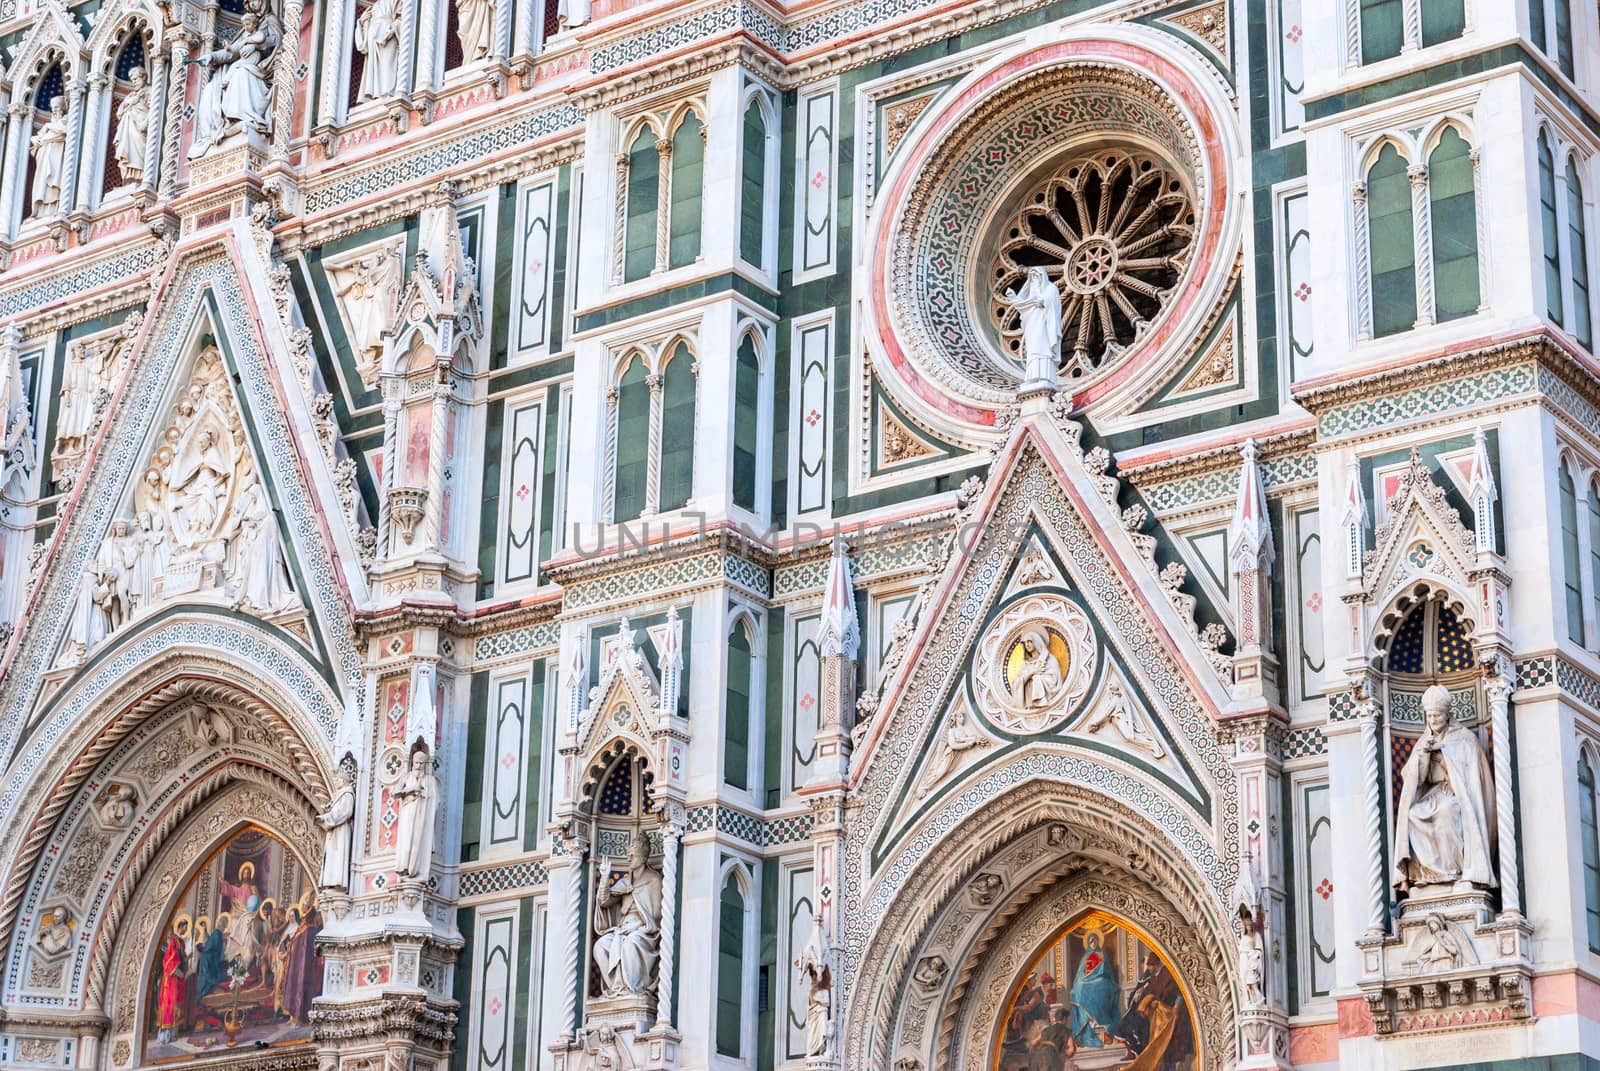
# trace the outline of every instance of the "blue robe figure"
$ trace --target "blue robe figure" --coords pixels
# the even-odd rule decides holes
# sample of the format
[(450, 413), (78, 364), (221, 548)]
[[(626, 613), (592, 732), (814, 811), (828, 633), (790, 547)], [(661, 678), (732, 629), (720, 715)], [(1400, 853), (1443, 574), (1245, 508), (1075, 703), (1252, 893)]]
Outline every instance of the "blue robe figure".
[(220, 927), (211, 929), (200, 949), (198, 968), (196, 972), (196, 998), (204, 996), (221, 983), (225, 975), (223, 961), (224, 935)]
[(1120, 988), (1110, 960), (1102, 951), (1102, 940), (1100, 934), (1090, 934), (1086, 940), (1084, 955), (1078, 965), (1070, 991), (1071, 1009), (1070, 1027), (1073, 1038), (1080, 1047), (1101, 1047), (1103, 1043), (1099, 1030), (1113, 1030), (1120, 1019)]

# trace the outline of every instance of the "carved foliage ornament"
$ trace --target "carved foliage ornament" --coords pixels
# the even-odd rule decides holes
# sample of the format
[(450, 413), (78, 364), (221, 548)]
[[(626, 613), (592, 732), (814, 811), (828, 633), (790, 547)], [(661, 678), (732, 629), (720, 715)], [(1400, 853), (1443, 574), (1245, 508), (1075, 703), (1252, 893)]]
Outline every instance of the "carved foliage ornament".
[(973, 693), (984, 717), (1001, 730), (1018, 734), (1044, 733), (1062, 723), (1077, 707), (1092, 684), (1098, 652), (1088, 618), (1076, 605), (1059, 596), (1035, 594), (1014, 604), (992, 622), (980, 641), (972, 679)]

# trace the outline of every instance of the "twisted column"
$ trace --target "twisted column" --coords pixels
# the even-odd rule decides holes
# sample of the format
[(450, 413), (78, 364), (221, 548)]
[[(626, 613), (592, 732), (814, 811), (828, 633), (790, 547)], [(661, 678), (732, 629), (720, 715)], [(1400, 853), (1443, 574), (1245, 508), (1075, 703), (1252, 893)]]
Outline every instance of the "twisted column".
[(1384, 815), (1381, 791), (1382, 785), (1381, 743), (1379, 731), (1380, 711), (1377, 703), (1369, 699), (1363, 703), (1360, 711), (1364, 796), (1369, 874), (1369, 903), (1368, 936), (1380, 936), (1387, 931), (1389, 890), (1384, 865)]
[(625, 276), (626, 242), (626, 208), (629, 166), (629, 157), (626, 151), (616, 154), (614, 234), (613, 275), (613, 285), (622, 284)]
[(67, 141), (63, 163), (62, 188), (58, 208), (59, 214), (66, 215), (75, 204), (78, 187), (78, 173), (81, 162), (83, 146), (82, 132), (87, 84), (81, 77), (69, 83), (67, 90), (69, 95), (67, 131)]
[(1352, 67), (1360, 66), (1361, 54), (1360, 13), (1358, 0), (1344, 0), (1345, 12), (1347, 56), (1348, 65)]
[(167, 109), (165, 115), (158, 197), (168, 200), (175, 195), (176, 187), (182, 113), (184, 109), (187, 74), (186, 61), (189, 53), (190, 41), (182, 32), (176, 34), (171, 46), (171, 58), (168, 72)]
[(17, 209), (17, 188), (26, 170), (27, 134), (24, 124), (30, 110), (27, 104), (14, 102), (8, 105), (9, 117), (6, 142), (8, 158), (0, 185), (0, 210), (5, 213), (3, 229), (6, 239), (14, 238), (20, 213)]
[(1421, 0), (1402, 0), (1403, 24), (1403, 34), (1402, 53), (1414, 51), (1422, 46), (1422, 33)]
[(442, 552), (442, 511), (444, 492), (444, 467), (447, 432), (449, 392), (448, 373), (443, 372), (443, 381), (435, 383), (433, 392), (430, 431), (428, 482), (428, 495), (426, 503), (427, 532), (431, 550)]
[(656, 1030), (671, 1029), (673, 1022), (673, 994), (676, 959), (676, 917), (680, 844), (683, 831), (681, 823), (675, 815), (663, 828), (663, 857), (662, 870), (663, 882), (662, 915), (660, 921), (660, 955), (658, 973)]
[(286, 0), (283, 11), (283, 33), (274, 58), (274, 112), (271, 135), (271, 160), (287, 163), (289, 156), (288, 150), (293, 120), (293, 109), (296, 84), (295, 69), (297, 65), (303, 0)]
[(346, 26), (350, 0), (335, 0), (325, 8), (326, 16), (323, 33), (323, 65), (321, 90), (316, 107), (316, 123), (333, 127), (338, 122), (341, 102), (345, 99), (340, 92), (345, 80), (341, 75), (348, 71), (347, 59)]
[(660, 499), (660, 481), (663, 410), (662, 398), (664, 383), (663, 375), (657, 373), (649, 375), (646, 381), (650, 394), (645, 506), (644, 513), (649, 514), (658, 512)]
[(563, 991), (562, 1041), (570, 1043), (575, 1035), (578, 987), (583, 984), (580, 972), (581, 929), (580, 908), (583, 898), (585, 874), (584, 862), (588, 849), (588, 842), (580, 837), (567, 837), (568, 872), (567, 891), (568, 908), (563, 958), (564, 976), (568, 982)]
[(1426, 326), (1434, 323), (1434, 285), (1431, 228), (1431, 214), (1428, 190), (1428, 170), (1424, 164), (1412, 164), (1406, 171), (1410, 182), (1413, 213), (1413, 231), (1417, 310), (1416, 327)]
[(384, 416), (383, 461), (383, 484), (379, 515), (377, 543), (385, 557), (392, 556), (391, 535), (390, 494), (394, 486), (397, 463), (396, 455), (399, 411), (401, 407), (394, 385), (385, 383), (383, 407)]
[(97, 74), (88, 79), (88, 93), (84, 104), (85, 112), (80, 124), (83, 130), (83, 135), (78, 147), (77, 174), (77, 193), (70, 207), (63, 200), (63, 210), (86, 210), (90, 207), (91, 191), (95, 163), (105, 142), (101, 135), (102, 130), (109, 135), (111, 95), (108, 91), (110, 80), (107, 75)]
[(656, 253), (655, 272), (665, 271), (669, 265), (670, 243), (672, 144), (670, 138), (661, 138), (655, 143), (659, 158), (658, 175), (658, 194), (656, 220)]
[(168, 67), (166, 55), (158, 52), (152, 58), (148, 80), (150, 96), (150, 120), (147, 124), (144, 166), (139, 185), (142, 190), (154, 193), (163, 163), (163, 134), (168, 97)]
[(1491, 729), (1493, 736), (1493, 768), (1497, 832), (1498, 876), (1501, 889), (1501, 908), (1504, 915), (1516, 917), (1521, 916), (1518, 842), (1512, 788), (1511, 736), (1509, 729), (1509, 699), (1512, 689), (1510, 684), (1503, 676), (1490, 682), (1486, 688), (1491, 714)]
[(1352, 200), (1354, 205), (1356, 250), (1358, 319), (1358, 340), (1369, 340), (1373, 333), (1372, 292), (1369, 213), (1366, 184), (1358, 181), (1352, 185)]
[(614, 523), (615, 517), (617, 440), (619, 432), (618, 416), (619, 388), (615, 384), (606, 388), (607, 421), (603, 451), (603, 467), (602, 479), (604, 491), (602, 516), (605, 523)]

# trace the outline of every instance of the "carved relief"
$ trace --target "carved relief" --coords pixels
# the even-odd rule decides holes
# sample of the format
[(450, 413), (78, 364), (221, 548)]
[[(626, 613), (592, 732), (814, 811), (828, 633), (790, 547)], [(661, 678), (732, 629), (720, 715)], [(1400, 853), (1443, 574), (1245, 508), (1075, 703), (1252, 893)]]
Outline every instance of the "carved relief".
[[(343, 319), (357, 371), (363, 385), (370, 388), (376, 385), (381, 368), (385, 335), (393, 325), (403, 274), (403, 246), (398, 243), (363, 254), (351, 261), (328, 265), (327, 273)], [(380, 5), (375, 5), (362, 16), (370, 15)]]
[(937, 94), (933, 92), (895, 102), (886, 107), (884, 113), (883, 154), (886, 159), (894, 153), (917, 119), (933, 101)]
[(1088, 617), (1072, 603), (1060, 597), (1040, 595), (1028, 597), (1013, 606), (992, 622), (980, 643), (973, 673), (973, 690), (983, 715), (1000, 729), (1015, 733), (1039, 733), (1055, 727), (1071, 713), (1093, 680), (1097, 651)]
[(133, 339), (142, 326), (142, 314), (132, 313), (117, 331), (71, 343), (67, 346), (58, 403), (55, 437), (51, 452), (52, 479), (60, 490), (68, 490), (76, 483), (83, 458), (99, 429), (100, 421), (126, 365)]

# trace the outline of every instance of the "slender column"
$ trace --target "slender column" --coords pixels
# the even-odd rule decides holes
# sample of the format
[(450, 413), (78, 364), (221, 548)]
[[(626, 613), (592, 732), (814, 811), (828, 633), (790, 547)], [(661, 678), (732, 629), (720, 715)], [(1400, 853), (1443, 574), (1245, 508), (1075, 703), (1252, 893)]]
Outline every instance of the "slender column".
[(187, 80), (187, 61), (191, 40), (180, 31), (174, 37), (171, 47), (171, 58), (168, 76), (167, 108), (165, 114), (159, 190), (159, 197), (164, 200), (172, 198), (176, 191), (181, 124), (184, 109)]
[(271, 134), (271, 160), (286, 163), (289, 158), (288, 148), (292, 131), (294, 102), (297, 80), (294, 73), (297, 66), (300, 40), (300, 27), (303, 11), (303, 0), (286, 0), (283, 10), (283, 33), (274, 58), (274, 111)]
[(77, 193), (71, 209), (85, 212), (90, 208), (91, 194), (95, 166), (102, 153), (105, 140), (101, 133), (109, 133), (111, 96), (109, 90), (110, 79), (104, 75), (93, 75), (88, 80), (88, 93), (85, 104), (86, 112), (82, 123), (83, 135), (79, 149), (77, 172)]
[(443, 553), (443, 533), (442, 529), (446, 440), (449, 409), (449, 386), (448, 371), (441, 371), (442, 381), (434, 384), (430, 430), (428, 492), (426, 506), (427, 530), (430, 548), (437, 552)]
[(1490, 280), (1489, 259), (1490, 249), (1487, 235), (1485, 205), (1482, 194), (1481, 173), (1481, 151), (1475, 147), (1468, 152), (1473, 174), (1474, 206), (1480, 298), (1477, 311), (1485, 311), (1490, 303)]
[(1403, 22), (1403, 34), (1402, 53), (1414, 51), (1421, 47), (1421, 0), (1402, 0)]
[(69, 97), (66, 154), (62, 178), (63, 188), (57, 210), (64, 216), (76, 202), (78, 165), (81, 159), (83, 150), (82, 137), (87, 83), (82, 79), (74, 79), (68, 86)]
[(140, 188), (148, 192), (155, 192), (163, 157), (163, 130), (168, 98), (168, 70), (167, 59), (164, 54), (158, 53), (152, 58), (148, 81), (150, 96), (150, 106), (145, 145), (145, 166), (141, 176)]
[(385, 557), (392, 556), (390, 498), (395, 483), (396, 455), (399, 414), (401, 408), (397, 385), (385, 382), (383, 409), (385, 419), (382, 462), (383, 466), (383, 492), (380, 505), (377, 542)]
[(1384, 864), (1384, 812), (1381, 793), (1382, 777), (1380, 719), (1381, 712), (1376, 700), (1366, 699), (1360, 709), (1365, 818), (1366, 822), (1369, 881), (1369, 897), (1368, 936), (1380, 936), (1387, 931), (1389, 890)]
[(1352, 199), (1354, 207), (1357, 273), (1358, 328), (1357, 341), (1370, 340), (1373, 332), (1371, 264), (1367, 188), (1364, 182), (1355, 182), (1352, 187)]
[(513, 16), (514, 0), (497, 0), (495, 11), (495, 23), (490, 63), (503, 63), (511, 55), (513, 32)]
[(440, 4), (450, 0), (419, 0), (417, 27), (416, 70), (413, 82), (416, 90), (432, 90), (436, 83), (437, 58), (444, 30), (441, 26), (438, 9)]
[(408, 100), (415, 84), (415, 75), (417, 59), (414, 45), (417, 39), (417, 24), (420, 3), (433, 0), (409, 0), (402, 9), (395, 93)]
[(658, 373), (648, 376), (646, 381), (650, 394), (645, 506), (644, 512), (648, 515), (659, 511), (660, 485), (661, 451), (663, 434), (662, 397), (664, 380), (662, 375)]
[(614, 523), (615, 517), (617, 439), (619, 433), (618, 416), (619, 388), (614, 384), (606, 389), (607, 423), (604, 447), (602, 480), (604, 488), (602, 518), (605, 523)]
[(1491, 731), (1493, 735), (1493, 768), (1497, 830), (1498, 877), (1500, 882), (1502, 914), (1517, 917), (1521, 916), (1518, 842), (1512, 786), (1512, 772), (1511, 737), (1509, 729), (1509, 702), (1512, 686), (1504, 677), (1496, 677), (1485, 687), (1491, 713)]
[(1358, 67), (1361, 62), (1360, 12), (1358, 0), (1344, 0), (1346, 28), (1347, 64), (1351, 67)]
[(626, 151), (616, 154), (616, 183), (614, 233), (613, 285), (622, 284), (625, 276), (626, 237), (626, 209), (629, 168), (629, 157)]
[(655, 143), (659, 158), (658, 177), (656, 252), (655, 272), (667, 270), (670, 253), (670, 226), (672, 158), (672, 144), (670, 138), (661, 138)]
[(1413, 164), (1407, 170), (1412, 196), (1417, 312), (1415, 327), (1430, 326), (1434, 321), (1434, 286), (1431, 229), (1431, 214), (1428, 191), (1428, 170), (1424, 164)]
[(322, 32), (324, 52), (321, 90), (317, 104), (316, 122), (320, 125), (332, 126), (338, 124), (341, 101), (348, 98), (340, 96), (346, 80), (346, 73), (350, 70), (345, 26), (350, 22), (349, 6), (353, 0), (331, 0), (324, 9), (325, 21)]
[(4, 211), (4, 236), (9, 239), (15, 236), (19, 218), (17, 189), (26, 173), (27, 133), (24, 124), (29, 117), (30, 107), (25, 103), (11, 103), (8, 108), (9, 115), (6, 144), (8, 161), (0, 185), (0, 211)]
[(563, 954), (563, 1011), (561, 1025), (561, 1040), (566, 1043), (573, 1041), (576, 1021), (578, 988), (581, 984), (581, 906), (583, 902), (585, 875), (585, 859), (589, 847), (586, 837), (568, 835), (566, 841), (568, 906)]
[(656, 1030), (670, 1029), (673, 1024), (673, 993), (676, 961), (676, 916), (680, 844), (684, 826), (679, 816), (674, 812), (663, 827), (662, 897), (662, 912), (660, 922), (660, 954), (658, 972)]

